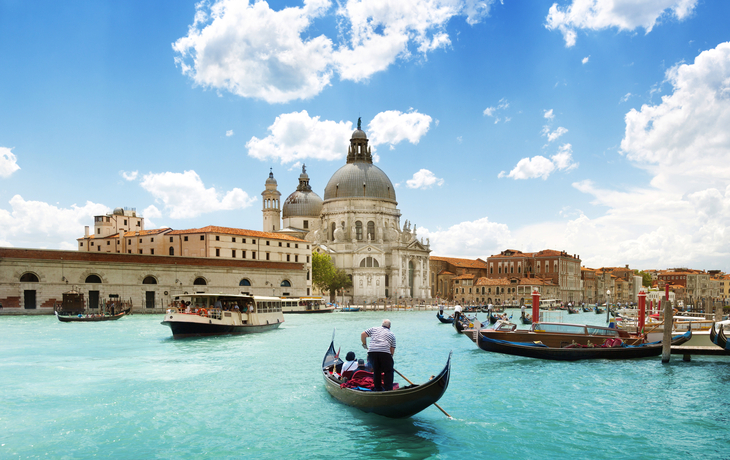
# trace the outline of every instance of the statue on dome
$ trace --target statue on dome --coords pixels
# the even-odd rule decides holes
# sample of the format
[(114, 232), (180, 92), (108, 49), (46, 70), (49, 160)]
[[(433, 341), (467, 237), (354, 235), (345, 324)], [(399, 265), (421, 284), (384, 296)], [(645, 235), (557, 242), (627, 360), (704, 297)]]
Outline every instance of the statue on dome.
[(357, 125), (357, 129), (360, 130), (361, 130), (361, 117), (359, 117), (358, 120)]

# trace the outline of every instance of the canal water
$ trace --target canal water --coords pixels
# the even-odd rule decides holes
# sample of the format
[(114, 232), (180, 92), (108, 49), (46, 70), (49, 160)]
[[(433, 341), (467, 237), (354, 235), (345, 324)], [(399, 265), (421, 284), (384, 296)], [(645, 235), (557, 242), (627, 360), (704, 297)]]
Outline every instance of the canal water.
[[(403, 311), (287, 315), (285, 324), (276, 331), (246, 336), (172, 340), (169, 329), (161, 324), (162, 316), (137, 315), (103, 323), (61, 323), (51, 316), (0, 317), (0, 458), (112, 459), (160, 459), (245, 458), (278, 459), (359, 458), (461, 459), (478, 456), (492, 459), (539, 458), (615, 459), (730, 458), (730, 357), (693, 357), (689, 364), (676, 355), (667, 366), (659, 357), (625, 361), (552, 362), (483, 352), (449, 325), (439, 323), (433, 311)], [(394, 421), (338, 404), (324, 389), (319, 368), (335, 329), (335, 346), (365, 358), (358, 336), (366, 327), (377, 326), (387, 316), (397, 337), (396, 368), (413, 382), (422, 382), (441, 370), (453, 349), (451, 382), (439, 405), (454, 418), (450, 420), (434, 406), (410, 418)], [(570, 321), (605, 325), (605, 316), (588, 313), (570, 316)]]

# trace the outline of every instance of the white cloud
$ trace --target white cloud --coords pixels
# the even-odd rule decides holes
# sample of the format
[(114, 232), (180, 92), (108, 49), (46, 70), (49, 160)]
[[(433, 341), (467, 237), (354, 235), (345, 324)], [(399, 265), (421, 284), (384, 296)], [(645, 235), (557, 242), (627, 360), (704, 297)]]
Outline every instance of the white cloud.
[(551, 120), (554, 119), (555, 115), (554, 114), (553, 109), (549, 109), (551, 110), (545, 110), (544, 113), (544, 118)]
[(579, 165), (573, 161), (572, 154), (572, 146), (569, 144), (564, 144), (559, 147), (558, 153), (550, 157), (550, 159), (540, 155), (529, 158), (524, 158), (520, 160), (510, 173), (503, 171), (499, 173), (498, 178), (508, 177), (516, 180), (521, 179), (530, 179), (541, 178), (546, 180), (550, 174), (557, 170), (569, 171), (576, 168)]
[(234, 131), (232, 130), (227, 130), (225, 135), (227, 136), (225, 137), (229, 137), (234, 135)]
[(105, 214), (111, 210), (106, 206), (88, 201), (84, 206), (73, 205), (69, 208), (61, 208), (44, 202), (24, 200), (20, 195), (14, 195), (9, 202), (11, 211), (0, 209), (0, 228), (2, 228), (2, 245), (32, 248), (36, 247), (70, 249), (77, 249), (76, 238), (84, 237), (84, 226), (93, 225), (94, 216)]
[(520, 160), (512, 171), (508, 174), (504, 171), (500, 172), (498, 176), (500, 178), (507, 177), (515, 179), (526, 179), (541, 178), (546, 179), (555, 169), (553, 162), (543, 156), (539, 155), (531, 158), (524, 158)]
[(514, 241), (507, 225), (488, 221), (490, 220), (486, 217), (474, 221), (464, 222), (452, 226), (445, 230), (430, 231), (426, 228), (418, 228), (418, 235), (429, 239), (434, 255), (457, 257), (483, 257), (498, 253), (508, 247), (513, 247)]
[(589, 62), (590, 55), (588, 56), (583, 58), (581, 62), (583, 63), (581, 64), (585, 64)]
[(256, 201), (256, 197), (250, 198), (243, 190), (236, 188), (224, 194), (218, 192), (213, 188), (206, 188), (200, 178), (195, 171), (186, 171), (182, 173), (167, 172), (156, 174), (151, 173), (144, 176), (141, 183), (142, 187), (153, 195), (157, 202), (164, 204), (164, 209), (172, 219), (196, 217), (207, 212), (225, 210), (244, 209)]
[(0, 147), (0, 177), (7, 178), (20, 168), (17, 164), (16, 156), (12, 153), (12, 149), (5, 147)]
[(640, 110), (633, 109), (627, 113), (625, 136), (621, 143), (621, 150), (627, 158), (654, 174), (652, 185), (661, 189), (693, 191), (710, 187), (724, 189), (730, 176), (730, 77), (730, 42), (726, 42), (697, 56), (693, 64), (684, 64), (676, 66), (667, 71), (667, 80), (673, 85), (673, 93), (662, 97), (661, 105), (643, 105)]
[(406, 140), (413, 144), (418, 144), (421, 138), (428, 132), (432, 118), (428, 115), (419, 113), (412, 109), (411, 111), (404, 113), (397, 111), (387, 111), (378, 113), (368, 124), (370, 143), (375, 146), (383, 144), (389, 144), (392, 146)]
[(551, 132), (548, 126), (544, 126), (542, 132), (543, 135), (547, 137), (548, 142), (552, 142), (556, 140), (563, 135), (569, 131), (563, 127), (558, 127), (556, 130)]
[(162, 213), (156, 206), (152, 205), (151, 205), (144, 209), (144, 210), (142, 214), (146, 221), (149, 219), (159, 218), (162, 217)]
[(347, 155), (348, 143), (354, 129), (351, 122), (320, 121), (320, 116), (310, 117), (306, 110), (295, 112), (280, 115), (267, 130), (272, 134), (262, 139), (253, 136), (246, 144), (249, 156), (262, 160), (272, 159), (280, 161), (282, 164), (310, 158), (325, 160), (334, 160), (343, 158)]
[(435, 184), (439, 186), (443, 185), (445, 179), (438, 178), (430, 171), (426, 169), (421, 169), (413, 175), (412, 179), (407, 180), (406, 183), (407, 187), (413, 189), (425, 189), (430, 187)]
[[(219, 0), (212, 3), (203, 0), (197, 4), (195, 18), (186, 35), (173, 43), (176, 65), (198, 85), (209, 88), (222, 89), (243, 97), (260, 98), (272, 104), (313, 97), (329, 85), (335, 72), (344, 80), (362, 81), (387, 68), (398, 59), (409, 59), (414, 52), (425, 57), (430, 51), (451, 46), (451, 40), (445, 27), (452, 17), (462, 15), (472, 26), (488, 15), (493, 0), (403, 0), (396, 2), (381, 0), (368, 1), (350, 0), (339, 2), (333, 12), (331, 0), (304, 0), (302, 7), (290, 7), (275, 11), (264, 1)], [(333, 21), (337, 23), (339, 46), (313, 26), (314, 20)]]
[(178, 54), (175, 60), (185, 74), (191, 77), (196, 84), (216, 89), (222, 89), (243, 97), (259, 98), (271, 103), (281, 103), (296, 99), (307, 99), (319, 93), (331, 81), (332, 41), (323, 35), (303, 39), (313, 20), (324, 15), (331, 5), (330, 0), (305, 0), (303, 7), (291, 7), (276, 11), (270, 9), (267, 2), (259, 1), (249, 5), (249, 1), (220, 0), (211, 6), (202, 1), (196, 5), (195, 21), (189, 28), (187, 36), (179, 39), (172, 46)]
[(662, 17), (671, 15), (678, 20), (683, 20), (693, 12), (697, 0), (573, 0), (572, 4), (562, 10), (555, 2), (550, 8), (547, 18), (546, 28), (550, 30), (558, 29), (563, 35), (567, 48), (575, 45), (577, 29), (601, 30), (614, 27), (623, 30), (631, 31), (642, 27), (648, 34)]
[(628, 99), (633, 95), (629, 92), (621, 98), (620, 102), (622, 103), (628, 101)]
[(120, 171), (120, 173), (125, 180), (129, 181), (133, 181), (137, 179), (138, 175), (138, 171), (133, 171), (129, 172), (125, 171)]
[[(509, 102), (504, 98), (499, 101), (497, 105), (488, 107), (483, 111), (483, 115), (495, 118), (495, 124), (502, 120), (497, 114), (505, 109), (509, 108)], [(505, 121), (508, 121), (512, 118), (510, 118)]]

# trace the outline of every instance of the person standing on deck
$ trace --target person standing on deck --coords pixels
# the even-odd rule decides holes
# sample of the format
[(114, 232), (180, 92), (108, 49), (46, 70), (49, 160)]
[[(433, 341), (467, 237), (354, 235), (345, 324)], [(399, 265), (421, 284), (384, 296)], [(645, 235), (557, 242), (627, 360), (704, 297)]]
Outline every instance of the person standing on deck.
[[(384, 319), (381, 327), (376, 327), (370, 328), (361, 333), (362, 347), (368, 350), (368, 359), (372, 364), (374, 373), (373, 378), (375, 391), (389, 391), (393, 389), (393, 377), (394, 371), (393, 356), (396, 346), (396, 338), (390, 330), (391, 324), (390, 320)], [(370, 346), (367, 345), (367, 337), (370, 337)]]

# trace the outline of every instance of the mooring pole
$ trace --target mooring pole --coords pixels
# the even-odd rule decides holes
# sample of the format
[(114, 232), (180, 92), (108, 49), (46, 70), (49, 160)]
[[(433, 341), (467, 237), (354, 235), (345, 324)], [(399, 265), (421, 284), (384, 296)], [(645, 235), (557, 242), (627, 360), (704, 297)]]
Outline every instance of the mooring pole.
[(661, 306), (663, 310), (663, 315), (664, 323), (663, 328), (662, 351), (662, 363), (668, 363), (671, 355), (671, 338), (673, 322), (673, 311), (672, 306), (669, 300), (669, 287), (667, 283), (665, 287), (665, 295), (661, 302)]

